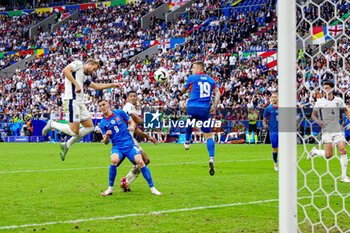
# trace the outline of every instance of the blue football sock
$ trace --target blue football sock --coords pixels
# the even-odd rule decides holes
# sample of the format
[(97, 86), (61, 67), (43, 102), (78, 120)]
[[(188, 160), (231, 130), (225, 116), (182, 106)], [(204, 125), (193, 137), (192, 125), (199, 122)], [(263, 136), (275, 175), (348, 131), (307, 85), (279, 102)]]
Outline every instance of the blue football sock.
[(273, 152), (273, 159), (275, 163), (277, 163), (277, 159), (278, 153)]
[(114, 183), (117, 172), (117, 166), (115, 165), (110, 165), (109, 172), (109, 186), (112, 187), (114, 186)]
[(141, 171), (144, 177), (148, 183), (150, 188), (154, 187), (154, 186), (150, 170), (149, 169), (147, 166), (143, 166), (145, 167), (141, 168)]
[(185, 131), (186, 135), (186, 143), (188, 143), (189, 145), (190, 142), (193, 130), (194, 129), (190, 126), (188, 126)]
[(209, 153), (209, 157), (214, 157), (215, 155), (215, 143), (213, 139), (211, 138), (210, 137), (207, 141), (207, 148)]

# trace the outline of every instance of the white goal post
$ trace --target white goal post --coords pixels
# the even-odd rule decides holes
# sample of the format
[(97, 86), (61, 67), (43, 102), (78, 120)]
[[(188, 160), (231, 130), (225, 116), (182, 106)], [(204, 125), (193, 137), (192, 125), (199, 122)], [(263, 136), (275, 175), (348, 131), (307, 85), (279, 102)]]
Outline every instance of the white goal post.
[(297, 232), (297, 149), (296, 126), (296, 38), (296, 5), (295, 0), (278, 0), (277, 5), (278, 27), (278, 85), (279, 107), (279, 175), (279, 231), (282, 233), (292, 233)]

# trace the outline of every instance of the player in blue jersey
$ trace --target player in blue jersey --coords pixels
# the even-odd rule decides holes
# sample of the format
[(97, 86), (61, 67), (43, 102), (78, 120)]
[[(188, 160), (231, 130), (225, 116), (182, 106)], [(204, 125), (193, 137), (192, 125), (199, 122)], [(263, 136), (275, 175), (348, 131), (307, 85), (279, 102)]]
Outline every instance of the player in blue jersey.
[(152, 194), (158, 195), (162, 195), (154, 186), (149, 168), (145, 164), (142, 158), (141, 153), (137, 146), (136, 146), (132, 137), (130, 133), (134, 131), (136, 126), (135, 122), (122, 110), (111, 111), (109, 103), (105, 100), (99, 100), (98, 103), (100, 111), (103, 113), (103, 117), (101, 121), (100, 126), (103, 136), (103, 140), (105, 144), (108, 144), (111, 139), (113, 145), (111, 153), (111, 163), (109, 171), (109, 185), (108, 189), (101, 194), (104, 196), (112, 195), (114, 183), (117, 172), (117, 168), (123, 161), (127, 157), (133, 164), (137, 164), (141, 170), (141, 172), (148, 183)]
[(346, 114), (344, 112), (342, 122), (342, 127), (344, 128), (344, 132), (346, 140), (349, 142), (350, 140), (350, 121)]
[[(201, 130), (204, 134), (206, 138), (207, 147), (209, 154), (209, 171), (210, 175), (215, 175), (215, 165), (214, 161), (215, 149), (215, 143), (212, 137), (212, 129), (210, 124), (203, 124), (211, 119), (210, 115), (216, 113), (216, 109), (220, 99), (220, 92), (217, 84), (214, 79), (204, 73), (204, 63), (201, 61), (195, 61), (192, 66), (192, 75), (188, 77), (186, 83), (180, 92), (184, 93), (189, 87), (191, 91), (190, 97), (187, 103), (187, 115), (192, 119), (203, 122)], [(187, 151), (190, 147), (190, 143), (193, 127), (189, 126), (186, 129), (186, 137), (185, 148)], [(211, 97), (213, 92), (215, 93), (215, 97), (214, 102), (212, 106), (210, 106)]]
[[(274, 169), (277, 173), (278, 169), (278, 165), (277, 161), (278, 155), (278, 96), (277, 92), (273, 92), (271, 98), (271, 102), (272, 104), (267, 107), (264, 112), (263, 119), (263, 125), (265, 129), (269, 128), (270, 134), (270, 140), (272, 145), (273, 151)], [(267, 124), (266, 120), (269, 120), (268, 126)]]

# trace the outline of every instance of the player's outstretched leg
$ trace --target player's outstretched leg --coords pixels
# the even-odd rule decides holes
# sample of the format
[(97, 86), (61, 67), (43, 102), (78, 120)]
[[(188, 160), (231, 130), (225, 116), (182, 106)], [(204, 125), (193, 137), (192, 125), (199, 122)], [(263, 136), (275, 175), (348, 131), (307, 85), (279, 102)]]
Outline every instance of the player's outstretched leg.
[(109, 170), (109, 186), (107, 190), (102, 193), (102, 196), (106, 196), (114, 194), (113, 193), (113, 188), (115, 179), (117, 172), (117, 165), (112, 165), (111, 163)]
[(277, 160), (278, 156), (278, 153), (276, 149), (276, 152), (274, 148), (273, 150), (274, 150), (272, 154), (273, 154), (274, 165), (274, 169), (277, 173), (279, 171), (278, 168), (278, 158)]
[[(127, 176), (121, 179), (121, 187), (124, 192), (128, 192), (132, 190), (130, 190), (130, 185), (136, 180), (141, 172), (141, 170), (138, 165), (135, 164), (127, 175)], [(150, 159), (140, 146), (138, 147), (141, 153), (142, 158), (145, 165), (148, 165), (150, 163)]]
[(60, 152), (61, 160), (64, 161), (67, 153), (70, 148), (73, 144), (77, 142), (85, 136), (94, 131), (94, 127), (84, 127), (79, 130), (79, 134), (76, 136), (71, 137), (68, 141), (60, 144), (61, 151)]
[[(49, 131), (53, 128), (54, 128), (71, 136), (73, 137), (71, 138), (79, 137), (80, 133), (85, 133), (85, 131), (81, 132), (79, 130), (79, 123), (75, 123), (65, 124), (60, 123), (49, 120), (46, 125), (42, 131), (42, 135), (45, 136), (46, 136)], [(60, 146), (60, 152), (61, 160), (64, 161), (69, 148), (66, 143), (61, 143)], [(92, 132), (93, 130), (93, 128), (92, 127), (92, 131), (89, 131), (89, 133)]]
[(278, 168), (278, 158), (277, 160), (278, 156), (278, 132), (270, 132), (270, 139), (272, 146), (273, 152), (272, 152), (274, 164), (274, 169), (277, 173), (279, 169)]
[(348, 158), (347, 155), (346, 149), (346, 145), (344, 141), (343, 141), (338, 144), (338, 146), (340, 155), (341, 173), (341, 182), (350, 183), (350, 179), (347, 175)]
[(215, 154), (215, 143), (212, 137), (212, 133), (205, 133), (205, 135), (207, 139), (207, 149), (209, 153), (209, 173), (212, 177), (215, 173), (215, 162), (214, 158)]
[(321, 157), (326, 158), (325, 151), (326, 150), (320, 150), (316, 148), (318, 147), (313, 147), (309, 153), (308, 152), (307, 159), (309, 160), (313, 157), (317, 156)]
[(64, 143), (60, 143), (60, 156), (62, 161), (66, 160), (65, 159), (65, 157), (69, 149), (67, 146), (67, 142), (62, 142)]
[(42, 135), (45, 136), (49, 133), (48, 132), (54, 128), (71, 136), (76, 136), (77, 134), (73, 131), (71, 129), (70, 125), (61, 123), (55, 122), (51, 120), (49, 120), (45, 126), (42, 131)]
[(114, 194), (113, 193), (113, 188), (115, 179), (117, 172), (117, 165), (119, 161), (119, 155), (115, 153), (114, 152), (111, 156), (111, 164), (109, 170), (109, 186), (107, 190), (102, 193), (102, 196), (106, 196)]
[(340, 161), (342, 174), (341, 178), (341, 182), (350, 183), (350, 179), (347, 175), (347, 173), (348, 159), (347, 154), (342, 154), (344, 155), (340, 155)]
[(190, 143), (193, 130), (193, 129), (194, 128), (189, 125), (186, 129), (185, 131), (186, 141), (184, 145), (185, 149), (185, 150), (189, 150), (190, 148)]
[(51, 129), (52, 131), (52, 126), (51, 125), (53, 121), (51, 120), (49, 120), (45, 126), (42, 131), (42, 136), (46, 136)]
[[(50, 120), (47, 124), (43, 130), (43, 136), (44, 136), (53, 128), (54, 128), (60, 131), (65, 133), (66, 134), (72, 136), (76, 136), (78, 134), (79, 130), (79, 128), (76, 129), (78, 129), (77, 132), (76, 132), (72, 130), (70, 125), (69, 124), (65, 124), (56, 122)], [(49, 124), (49, 130), (45, 129)], [(80, 124), (78, 123), (77, 123), (78, 125)]]
[(157, 190), (154, 186), (153, 181), (150, 170), (149, 169), (145, 164), (142, 158), (141, 154), (137, 154), (134, 158), (135, 163), (141, 168), (141, 172), (143, 176), (146, 180), (151, 190), (151, 194), (158, 195), (162, 195), (162, 193)]
[(80, 124), (78, 122), (76, 126), (78, 129), (77, 135), (75, 135), (68, 140), (68, 142), (65, 142), (61, 144), (61, 150), (60, 152), (61, 160), (64, 161), (67, 153), (69, 149), (73, 144), (77, 142), (85, 136), (93, 132), (94, 131), (94, 127), (93, 123), (91, 119), (86, 119), (88, 120), (81, 121), (81, 123), (83, 126), (84, 127), (79, 130), (79, 126)]
[(141, 170), (138, 165), (133, 165), (133, 166), (127, 175), (127, 176), (121, 179), (121, 183), (120, 185), (123, 191), (123, 192), (127, 192), (131, 191), (130, 188), (131, 183), (133, 183), (137, 178), (141, 172)]

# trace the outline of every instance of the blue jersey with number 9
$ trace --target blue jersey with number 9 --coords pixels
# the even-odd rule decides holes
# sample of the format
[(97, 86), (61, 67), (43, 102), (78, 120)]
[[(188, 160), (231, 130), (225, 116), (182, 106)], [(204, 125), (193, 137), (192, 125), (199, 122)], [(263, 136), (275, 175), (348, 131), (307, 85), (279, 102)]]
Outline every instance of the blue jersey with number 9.
[(103, 135), (105, 135), (108, 130), (111, 130), (112, 132), (110, 139), (112, 142), (114, 147), (121, 149), (131, 147), (129, 146), (134, 146), (134, 142), (131, 135), (129, 130), (127, 129), (128, 127), (128, 123), (127, 123), (130, 118), (123, 110), (114, 110), (116, 111), (112, 111), (112, 115), (108, 118), (103, 117), (100, 123), (100, 127)]
[(187, 106), (187, 107), (206, 108), (210, 109), (210, 103), (212, 92), (214, 88), (218, 88), (217, 84), (214, 79), (207, 75), (203, 73), (197, 73), (199, 74), (189, 76), (184, 87), (187, 89), (189, 86), (191, 89), (191, 95), (188, 101)]

